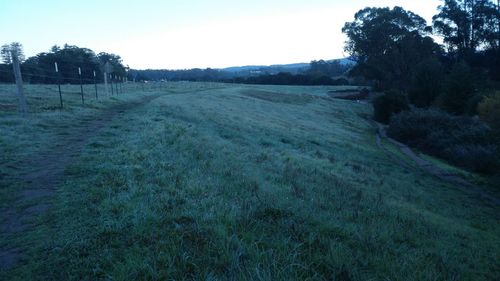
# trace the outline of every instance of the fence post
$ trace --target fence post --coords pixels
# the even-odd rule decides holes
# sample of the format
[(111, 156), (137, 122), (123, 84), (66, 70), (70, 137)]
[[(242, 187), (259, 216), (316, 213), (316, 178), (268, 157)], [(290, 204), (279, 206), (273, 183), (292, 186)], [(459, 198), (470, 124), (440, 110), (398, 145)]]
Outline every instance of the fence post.
[(108, 74), (105, 70), (104, 73), (104, 83), (105, 93), (109, 95), (108, 80)]
[[(108, 75), (109, 73), (109, 78), (111, 81), (111, 76), (110, 72), (112, 71), (112, 68), (109, 62), (106, 62), (103, 67), (104, 73), (105, 90), (109, 95), (108, 80)], [(113, 94), (112, 91), (111, 94)], [(112, 88), (112, 85), (111, 86)]]
[(95, 88), (96, 100), (98, 100), (98, 92), (96, 80), (96, 74), (95, 69), (93, 72), (93, 76)]
[(18, 97), (19, 107), (18, 109), (20, 113), (24, 116), (26, 115), (28, 110), (27, 107), (26, 99), (24, 95), (23, 86), (23, 82), (20, 67), (18, 55), (17, 51), (15, 49), (11, 49), (12, 60), (14, 73), (16, 82)]
[(81, 69), (82, 68), (78, 67), (78, 71), (80, 80), (81, 96), (82, 100), (82, 104), (84, 104), (84, 95), (82, 82), (81, 73)]
[(110, 81), (111, 91), (111, 95), (115, 94), (114, 93), (114, 91), (113, 84), (112, 75), (111, 74), (109, 75)]
[(119, 92), (118, 91), (118, 84), (117, 77), (118, 76), (114, 75), (115, 82), (116, 92), (117, 96)]
[(60, 83), (60, 79), (61, 81), (60, 76), (58, 70), (58, 66), (57, 62), (54, 63), (55, 66), (55, 70), (57, 78), (58, 88), (59, 95), (60, 101), (60, 107), (62, 110), (63, 106), (63, 102), (61, 88)]

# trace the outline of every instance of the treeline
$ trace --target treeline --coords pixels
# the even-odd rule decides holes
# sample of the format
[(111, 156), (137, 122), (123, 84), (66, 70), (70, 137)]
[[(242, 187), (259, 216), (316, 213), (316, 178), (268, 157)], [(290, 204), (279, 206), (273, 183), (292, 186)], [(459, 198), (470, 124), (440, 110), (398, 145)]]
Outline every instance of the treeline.
[[(417, 15), (400, 7), (390, 8), (366, 8), (356, 13), (354, 21), (346, 23), (342, 30), (347, 35), (348, 39), (345, 49), (357, 63), (349, 74), (353, 76), (361, 76), (371, 81), (375, 89), (385, 93), (374, 100), (374, 120), (389, 124), (389, 132), (394, 138), (471, 170), (487, 172), (497, 168), (498, 161), (484, 161), (480, 164), (476, 159), (498, 159), (498, 143), (500, 143), (500, 126), (496, 120), (500, 120), (500, 42), (500, 11), (497, 3), (486, 0), (444, 0), (433, 20), (432, 25), (428, 25), (424, 19)], [(433, 40), (433, 35), (440, 36), (445, 44), (441, 45)], [(480, 121), (468, 120), (477, 115), (481, 117)]]
[(263, 75), (247, 77), (240, 77), (230, 80), (226, 80), (226, 82), (230, 82), (246, 84), (255, 84), (278, 85), (348, 85), (349, 83), (348, 79), (342, 78), (334, 79), (328, 76), (320, 74), (319, 73), (314, 75), (310, 74), (296, 74), (296, 75), (289, 73), (284, 72), (273, 75)]
[(218, 69), (199, 69), (199, 68), (183, 70), (129, 70), (129, 77), (135, 81), (159, 81), (163, 80), (176, 81), (212, 81), (234, 83), (259, 84), (282, 85), (344, 85), (348, 83), (348, 80), (344, 78), (331, 78), (345, 75), (351, 67), (349, 64), (343, 64), (339, 61), (329, 61), (319, 60), (310, 62), (309, 67), (296, 74), (286, 71), (282, 71), (278, 73), (273, 72), (276, 69), (281, 69), (284, 67), (268, 67), (273, 70), (267, 70), (263, 67), (264, 70), (242, 71), (236, 72)]
[(320, 60), (318, 61), (312, 61), (308, 69), (302, 73), (298, 74), (294, 74), (287, 72), (282, 72), (275, 74), (265, 74), (256, 76), (240, 77), (233, 79), (233, 82), (237, 83), (250, 84), (285, 85), (348, 85), (349, 81), (345, 78), (335, 78), (346, 74), (351, 67), (351, 65), (343, 64), (339, 61), (328, 61)]
[[(87, 48), (83, 48), (66, 44), (62, 47), (57, 46), (53, 46), (49, 52), (43, 52), (24, 60), (22, 53), (22, 47), (18, 42), (2, 46), (3, 62), (0, 66), (0, 82), (13, 83), (14, 79), (10, 63), (10, 59), (8, 55), (11, 48), (16, 48), (21, 55), (21, 70), (24, 81), (30, 83), (45, 83), (50, 84), (59, 82), (62, 83), (93, 83), (94, 79), (94, 73), (97, 82), (102, 82), (104, 78), (102, 73), (107, 72), (113, 77), (127, 77), (127, 68), (123, 65), (121, 57), (117, 55), (103, 52), (97, 54), (93, 51)], [(57, 63), (58, 68), (58, 72), (56, 72), (55, 63)], [(78, 68), (82, 69), (80, 77)]]
[(351, 64), (347, 63), (343, 63), (339, 60), (328, 61), (322, 60), (314, 60), (310, 62), (309, 69), (305, 73), (306, 75), (313, 76), (319, 76), (336, 77), (345, 75), (351, 68)]
[(235, 77), (232, 73), (226, 71), (208, 68), (204, 69), (194, 68), (196, 69), (176, 70), (152, 70), (154, 69), (139, 70), (131, 69), (129, 72), (129, 77), (134, 81), (159, 81), (163, 80), (176, 81), (220, 81)]

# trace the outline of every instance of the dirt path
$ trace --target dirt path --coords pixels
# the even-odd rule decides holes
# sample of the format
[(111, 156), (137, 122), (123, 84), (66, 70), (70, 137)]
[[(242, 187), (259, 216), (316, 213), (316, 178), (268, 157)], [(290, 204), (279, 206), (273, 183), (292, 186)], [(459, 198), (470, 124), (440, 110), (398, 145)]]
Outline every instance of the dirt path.
[[(105, 127), (113, 118), (122, 113), (133, 108), (141, 106), (163, 95), (161, 94), (156, 94), (147, 96), (135, 101), (126, 102), (113, 106), (101, 114), (81, 125), (79, 125), (69, 130), (67, 135), (55, 149), (44, 151), (34, 156), (19, 163), (19, 167), (31, 167), (31, 171), (25, 172), (13, 180), (23, 183), (23, 185), (11, 207), (5, 208), (0, 210), (1, 215), (0, 236), (6, 238), (13, 237), (33, 226), (32, 222), (35, 216), (42, 214), (49, 208), (48, 198), (52, 195), (56, 188), (64, 179), (64, 169), (77, 158), (81, 151), (91, 138), (97, 134), (101, 128)], [(0, 248), (0, 270), (8, 269), (16, 265), (20, 260), (22, 256), (22, 249), (18, 248)], [(21, 206), (27, 202), (31, 203), (29, 207), (21, 208)]]
[(376, 123), (378, 128), (377, 139), (377, 146), (385, 151), (393, 159), (408, 167), (408, 163), (401, 160), (386, 148), (382, 145), (381, 139), (384, 139), (395, 145), (408, 159), (420, 169), (443, 180), (447, 181), (464, 190), (468, 192), (473, 192), (483, 199), (485, 199), (497, 205), (500, 205), (500, 199), (497, 198), (483, 191), (478, 187), (464, 179), (460, 175), (447, 171), (424, 159), (415, 154), (410, 147), (387, 136), (385, 128), (382, 124)]

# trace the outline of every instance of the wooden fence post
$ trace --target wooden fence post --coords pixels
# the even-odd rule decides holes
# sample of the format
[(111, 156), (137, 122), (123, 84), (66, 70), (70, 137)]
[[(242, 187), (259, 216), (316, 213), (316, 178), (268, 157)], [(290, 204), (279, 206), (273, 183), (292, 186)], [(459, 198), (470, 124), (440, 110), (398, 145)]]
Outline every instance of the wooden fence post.
[(58, 65), (56, 61), (54, 64), (55, 66), (55, 70), (57, 78), (58, 88), (59, 95), (60, 101), (60, 107), (62, 110), (63, 106), (63, 102), (61, 88), (60, 83), (61, 85), (61, 81), (58, 69)]
[(83, 84), (83, 82), (81, 74), (81, 69), (82, 68), (78, 67), (78, 71), (80, 83), (81, 94), (82, 104), (84, 104), (84, 94), (82, 82)]
[(19, 60), (17, 51), (13, 49), (11, 51), (13, 67), (14, 74), (16, 82), (18, 98), (19, 105), (18, 108), (19, 112), (24, 116), (27, 114), (28, 110), (25, 96), (24, 95), (23, 86), (23, 82), (21, 73)]
[(96, 80), (96, 73), (94, 69), (93, 73), (93, 77), (94, 81), (95, 89), (96, 100), (98, 100), (98, 92)]

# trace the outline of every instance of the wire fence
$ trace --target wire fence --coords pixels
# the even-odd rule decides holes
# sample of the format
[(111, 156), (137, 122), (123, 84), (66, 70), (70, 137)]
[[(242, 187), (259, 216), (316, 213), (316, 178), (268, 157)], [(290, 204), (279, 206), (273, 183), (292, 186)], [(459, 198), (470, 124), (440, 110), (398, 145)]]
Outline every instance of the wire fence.
[[(151, 83), (136, 83), (125, 78), (114, 74), (107, 74), (100, 82), (97, 78), (96, 71), (92, 71), (93, 78), (87, 78), (83, 77), (82, 69), (78, 68), (77, 73), (80, 78), (73, 78), (63, 74), (56, 68), (54, 75), (38, 74), (33, 73), (34, 67), (29, 72), (28, 67), (23, 65), (20, 67), (21, 71), (20, 80), (16, 75), (14, 69), (11, 64), (11, 70), (4, 68), (0, 69), (0, 110), (14, 110), (17, 106), (18, 101), (23, 95), (23, 99), (27, 99), (30, 112), (37, 112), (41, 110), (50, 110), (68, 108), (75, 105), (84, 104), (90, 100), (98, 100), (107, 97), (118, 96), (128, 92), (144, 92), (156, 89), (161, 89), (161, 85), (155, 85)], [(52, 83), (31, 83), (31, 81), (39, 81), (43, 79), (53, 81)], [(21, 94), (19, 87), (16, 83), (21, 83)], [(67, 76), (63, 79), (60, 77)]]
[[(89, 101), (98, 101), (105, 98), (116, 97), (127, 93), (138, 94), (154, 91), (163, 91), (184, 89), (190, 91), (194, 89), (202, 89), (220, 87), (222, 83), (207, 82), (170, 81), (140, 82), (131, 81), (124, 77), (120, 77), (113, 74), (107, 74), (105, 79), (93, 79), (81, 77), (82, 78), (65, 78), (66, 83), (61, 83), (61, 78), (57, 75), (53, 75), (26, 73), (26, 67), (21, 66), (22, 87), (28, 103), (29, 112), (34, 113), (49, 110), (59, 110), (66, 109), (70, 110), (74, 107), (89, 104)], [(3, 80), (0, 80), (0, 113), (3, 111), (15, 111), (18, 106), (18, 102), (19, 94), (16, 85), (15, 74), (13, 70), (0, 69)], [(31, 83), (26, 81), (37, 80), (28, 78), (49, 78), (54, 80), (54, 83)], [(10, 78), (10, 81), (4, 78)], [(108, 83), (102, 83), (103, 80)]]

